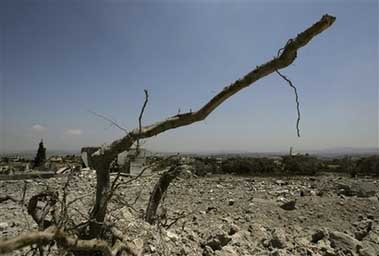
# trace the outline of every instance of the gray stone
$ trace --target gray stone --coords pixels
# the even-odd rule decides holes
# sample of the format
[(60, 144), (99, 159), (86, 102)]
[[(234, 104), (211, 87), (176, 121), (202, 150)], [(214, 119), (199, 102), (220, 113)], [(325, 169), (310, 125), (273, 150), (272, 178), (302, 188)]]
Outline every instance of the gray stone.
[(231, 224), (230, 227), (230, 229), (228, 233), (229, 235), (233, 235), (238, 232), (239, 232), (240, 228), (236, 225), (235, 224)]

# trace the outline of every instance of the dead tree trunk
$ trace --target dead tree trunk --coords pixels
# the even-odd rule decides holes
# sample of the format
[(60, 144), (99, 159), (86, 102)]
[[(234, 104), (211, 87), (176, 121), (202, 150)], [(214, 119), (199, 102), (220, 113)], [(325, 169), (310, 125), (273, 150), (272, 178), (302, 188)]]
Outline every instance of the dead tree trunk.
[(105, 217), (107, 205), (107, 196), (109, 192), (109, 164), (116, 158), (119, 153), (129, 149), (138, 140), (154, 136), (169, 130), (195, 123), (203, 120), (221, 104), (226, 100), (241, 90), (248, 87), (260, 79), (276, 71), (284, 68), (293, 63), (297, 56), (297, 51), (309, 43), (313, 38), (327, 29), (334, 23), (335, 17), (326, 14), (320, 20), (292, 39), (288, 40), (278, 56), (254, 69), (242, 78), (227, 86), (197, 111), (180, 114), (170, 117), (168, 119), (143, 127), (136, 128), (130, 132), (124, 137), (113, 142), (109, 148), (103, 150), (93, 157), (94, 163), (92, 167), (97, 170), (97, 184), (96, 201), (91, 216), (93, 220), (97, 220), (91, 225), (90, 232), (90, 236), (95, 238), (98, 234), (99, 228)]
[(150, 197), (148, 205), (146, 210), (145, 217), (145, 221), (153, 225), (156, 219), (156, 213), (160, 203), (163, 195), (164, 195), (168, 188), (171, 182), (177, 177), (181, 170), (180, 166), (172, 166), (169, 170), (162, 174), (155, 186)]
[(90, 238), (101, 237), (103, 232), (103, 223), (105, 219), (107, 209), (108, 201), (108, 196), (110, 192), (110, 171), (108, 166), (103, 163), (99, 164), (96, 170), (96, 199), (94, 208), (92, 210), (90, 217), (89, 230), (89, 234), (82, 234), (86, 237)]

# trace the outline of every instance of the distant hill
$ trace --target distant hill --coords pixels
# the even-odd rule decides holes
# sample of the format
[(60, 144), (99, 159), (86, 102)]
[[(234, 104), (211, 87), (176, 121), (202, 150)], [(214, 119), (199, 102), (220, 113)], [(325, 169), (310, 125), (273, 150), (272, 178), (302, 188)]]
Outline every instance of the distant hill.
[[(317, 150), (304, 150), (298, 149), (293, 150), (297, 153), (304, 154), (308, 153), (309, 154), (324, 157), (341, 157), (346, 155), (355, 156), (375, 155), (379, 154), (379, 148), (371, 147), (373, 148), (365, 148), (343, 147), (337, 147), (333, 148), (329, 148)], [(235, 151), (219, 150), (221, 151), (189, 152), (181, 152), (180, 154), (184, 155), (193, 156), (227, 156), (231, 157), (235, 156), (250, 157), (265, 157), (286, 155), (289, 154), (289, 150), (285, 151), (267, 152), (253, 152), (239, 151)], [(171, 152), (160, 153), (166, 155), (171, 155), (177, 153)]]
[(369, 148), (364, 148), (344, 147), (337, 147), (333, 148), (326, 148), (328, 149), (309, 151), (310, 154), (312, 154), (324, 156), (334, 156), (353, 155), (374, 155), (379, 154), (379, 148), (373, 148), (375, 147)]
[[(343, 147), (336, 147), (332, 148), (329, 148), (317, 150), (306, 150), (296, 149), (293, 151), (303, 154), (307, 153), (313, 155), (325, 157), (341, 157), (347, 155), (356, 156), (375, 155), (379, 155), (379, 148), (371, 147), (373, 148), (365, 148)], [(289, 151), (265, 152), (258, 152), (234, 151), (221, 150), (217, 151), (210, 151), (188, 152), (154, 152), (154, 155), (173, 155), (179, 153), (182, 155), (193, 156), (233, 156), (256, 157), (264, 157), (285, 155), (289, 153)], [(28, 159), (34, 159), (37, 150), (26, 150), (24, 151), (12, 152), (8, 152), (0, 153), (0, 156), (19, 156)], [(80, 155), (80, 150), (47, 150), (47, 157), (54, 155)]]

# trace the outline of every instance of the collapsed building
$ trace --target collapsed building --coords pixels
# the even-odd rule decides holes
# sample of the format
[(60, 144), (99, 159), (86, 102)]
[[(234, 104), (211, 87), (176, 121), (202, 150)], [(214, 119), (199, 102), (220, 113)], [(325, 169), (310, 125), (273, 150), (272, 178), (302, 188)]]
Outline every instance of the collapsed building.
[[(151, 169), (146, 169), (147, 165), (147, 160), (146, 162), (147, 157), (152, 156), (151, 152), (145, 149), (139, 148), (138, 150), (135, 148), (131, 148), (130, 150), (122, 152), (117, 156), (117, 160), (113, 163), (111, 167), (111, 171), (116, 172), (120, 171), (123, 173), (133, 176), (140, 174), (140, 172), (144, 170), (144, 175), (151, 173)], [(91, 168), (91, 161), (94, 154), (100, 153), (101, 149), (100, 147), (83, 147), (81, 150), (81, 157), (85, 168)]]

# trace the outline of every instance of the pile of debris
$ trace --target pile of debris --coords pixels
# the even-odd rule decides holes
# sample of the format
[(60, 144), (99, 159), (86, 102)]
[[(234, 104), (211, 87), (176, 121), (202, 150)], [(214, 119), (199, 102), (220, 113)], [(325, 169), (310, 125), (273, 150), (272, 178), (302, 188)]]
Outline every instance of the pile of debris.
[[(109, 215), (106, 220), (124, 233), (132, 243), (143, 241), (145, 255), (217, 255), (221, 256), (248, 255), (343, 255), (374, 256), (379, 254), (379, 209), (377, 180), (369, 179), (351, 179), (346, 177), (330, 176), (283, 178), (257, 177), (243, 177), (228, 175), (213, 175), (199, 178), (192, 174), (189, 166), (169, 187), (163, 199), (156, 224), (152, 225), (144, 221), (143, 217), (151, 191), (160, 176), (158, 172), (131, 181), (131, 177), (119, 177), (119, 182), (126, 185), (117, 190), (109, 206)], [(38, 229), (19, 200), (26, 202), (34, 195), (42, 191), (51, 190), (61, 193), (67, 181), (67, 174), (49, 179), (39, 179), (20, 181), (0, 181), (0, 189), (3, 195), (7, 195), (15, 199), (2, 202), (0, 210), (0, 237), (13, 237), (23, 232)], [(87, 169), (73, 176), (67, 189), (68, 201), (78, 200), (70, 206), (68, 214), (76, 221), (84, 220), (88, 215), (88, 211), (93, 204), (96, 182), (96, 173), (92, 170)], [(25, 196), (22, 190), (26, 183)]]

